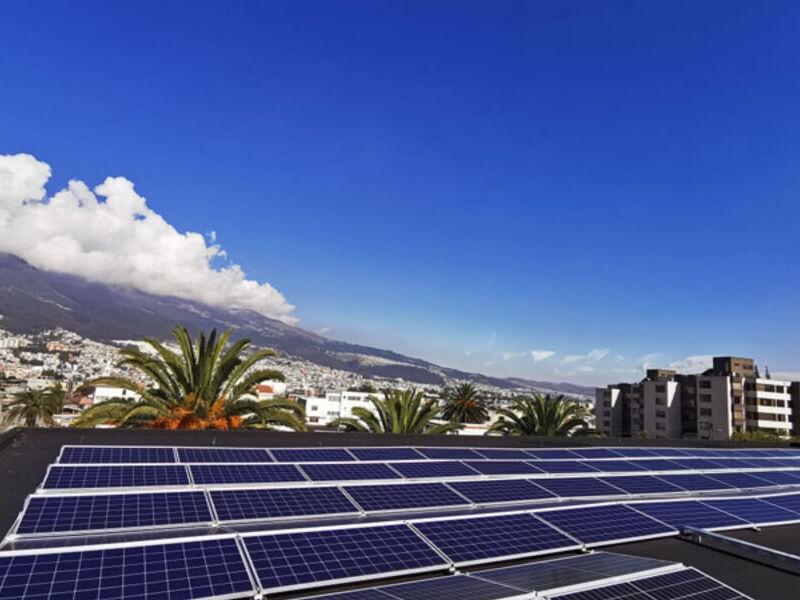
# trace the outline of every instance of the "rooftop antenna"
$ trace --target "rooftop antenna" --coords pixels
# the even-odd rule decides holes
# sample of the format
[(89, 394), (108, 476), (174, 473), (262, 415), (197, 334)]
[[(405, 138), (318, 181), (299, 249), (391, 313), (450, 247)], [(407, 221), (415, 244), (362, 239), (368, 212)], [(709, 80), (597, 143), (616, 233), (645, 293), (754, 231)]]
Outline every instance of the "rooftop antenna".
[(768, 366), (765, 366), (765, 378), (769, 380), (770, 378), (771, 380), (771, 374), (770, 374)]

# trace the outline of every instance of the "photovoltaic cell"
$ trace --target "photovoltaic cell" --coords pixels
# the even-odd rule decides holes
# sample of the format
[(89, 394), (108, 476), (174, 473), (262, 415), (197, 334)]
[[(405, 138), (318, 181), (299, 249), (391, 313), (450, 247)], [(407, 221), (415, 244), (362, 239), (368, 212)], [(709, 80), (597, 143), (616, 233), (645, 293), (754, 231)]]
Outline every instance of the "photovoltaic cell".
[(465, 464), (483, 474), (490, 475), (502, 475), (523, 474), (542, 473), (542, 471), (532, 465), (520, 460), (484, 460), (482, 461), (464, 461)]
[(348, 481), (371, 480), (383, 480), (400, 479), (401, 477), (384, 463), (311, 463), (298, 465), (309, 477), (313, 481)]
[(362, 461), (383, 461), (406, 460), (419, 460), (425, 458), (412, 448), (393, 447), (381, 448), (357, 448), (350, 447), (349, 451)]
[(536, 500), (544, 498), (555, 498), (553, 494), (532, 482), (524, 479), (516, 479), (514, 480), (488, 481), (467, 481), (453, 482), (449, 485), (463, 495), (469, 498), (472, 502), (480, 504), (487, 503), (497, 503)]
[(235, 540), (228, 538), (192, 542), (137, 546), (86, 551), (7, 555), (0, 556), (0, 597), (4, 600), (81, 600), (89, 598), (139, 600), (187, 600), (236, 595), (248, 596), (255, 592), (243, 559)]
[(757, 473), (757, 477), (775, 485), (800, 485), (800, 476), (792, 472), (780, 471), (761, 471)]
[(651, 451), (658, 456), (663, 457), (682, 457), (691, 455), (690, 451), (676, 448), (650, 448)]
[(87, 446), (65, 446), (59, 459), (59, 464), (110, 464), (133, 463), (175, 463), (175, 458), (173, 448), (155, 447), (109, 447)]
[(610, 505), (606, 506), (585, 507), (536, 513), (538, 516), (588, 545), (592, 544), (632, 538), (656, 536), (664, 534), (677, 533), (674, 529), (658, 522), (624, 505)]
[(623, 460), (585, 460), (584, 463), (599, 471), (610, 473), (639, 472), (642, 472), (644, 469), (631, 461)]
[(405, 524), (295, 532), (282, 534), (245, 536), (244, 541), (261, 585), (266, 591), (277, 590), (285, 591), (367, 578), (376, 575), (388, 576), (408, 572), (417, 572), (447, 568), (447, 562)]
[(635, 475), (631, 476), (620, 476), (602, 477), (601, 480), (625, 491), (631, 494), (657, 494), (684, 493), (683, 489), (676, 486), (655, 476), (649, 475)]
[(337, 487), (320, 487), (214, 490), (210, 492), (213, 505), (220, 521), (237, 521), (315, 515), (358, 513), (358, 510)]
[(703, 501), (703, 503), (718, 509), (735, 515), (744, 520), (757, 525), (763, 525), (774, 523), (800, 521), (800, 514), (782, 507), (754, 498), (737, 498), (723, 500)]
[(129, 465), (83, 466), (53, 465), (50, 469), (43, 485), (44, 489), (92, 489), (130, 487), (158, 487), (188, 485), (189, 482), (184, 465)]
[(762, 497), (762, 500), (769, 503), (800, 514), (800, 494), (788, 494), (786, 495)]
[(468, 448), (417, 448), (417, 451), (424, 455), (426, 457), (432, 459), (451, 459), (455, 460), (468, 459), (478, 459), (483, 458), (475, 451)]
[(718, 473), (710, 474), (709, 477), (736, 488), (743, 489), (750, 489), (764, 487), (768, 487), (773, 484), (760, 478), (755, 474), (751, 474), (743, 472), (737, 473)]
[(343, 448), (271, 448), (270, 451), (274, 457), (279, 462), (294, 462), (298, 463), (303, 462), (344, 462), (353, 461), (356, 459)]
[(598, 470), (585, 462), (577, 460), (549, 460), (545, 461), (530, 461), (533, 465), (547, 473), (598, 473)]
[(69, 532), (191, 524), (198, 523), (209, 523), (213, 520), (203, 492), (158, 492), (156, 493), (65, 496), (33, 496), (28, 503), (16, 533), (21, 535), (63, 532)]
[(388, 586), (381, 589), (391, 597), (401, 600), (432, 600), (436, 599), (467, 600), (496, 600), (512, 596), (519, 595), (518, 591), (505, 586), (463, 575), (455, 575), (444, 577), (438, 577), (426, 580)]
[(567, 478), (547, 478), (537, 479), (536, 483), (559, 497), (568, 498), (612, 496), (626, 495), (624, 491), (612, 486), (598, 478), (592, 477), (571, 477)]
[(294, 465), (282, 464), (195, 464), (189, 466), (194, 482), (199, 485), (239, 484), (254, 483), (273, 483), (306, 481), (305, 477)]
[(622, 456), (612, 449), (604, 448), (574, 448), (570, 450), (579, 456), (579, 457), (591, 459), (608, 458), (619, 458)]
[(726, 490), (732, 489), (732, 486), (702, 474), (682, 474), (670, 475), (669, 474), (659, 476), (660, 478), (688, 491), (703, 491)]
[(555, 549), (568, 549), (577, 547), (576, 542), (548, 525), (531, 514), (514, 514), (491, 517), (477, 517), (458, 519), (448, 519), (413, 523), (417, 529), (456, 564), (466, 564), (534, 554)]
[(366, 511), (385, 511), (435, 507), (460, 506), (469, 505), (468, 501), (458, 495), (442, 483), (407, 483), (409, 484), (345, 486), (345, 491)]
[(699, 470), (719, 470), (725, 467), (710, 459), (702, 458), (681, 458), (675, 460), (676, 463), (688, 469)]
[(178, 448), (179, 457), (181, 462), (186, 463), (266, 463), (273, 462), (266, 449), (260, 448)]
[(728, 527), (747, 527), (749, 523), (737, 517), (725, 513), (707, 504), (692, 500), (693, 501), (652, 502), (631, 504), (635, 509), (664, 522), (680, 530), (686, 527), (697, 527), (707, 529), (712, 529)]
[(728, 469), (740, 469), (757, 468), (758, 464), (757, 460), (749, 460), (741, 458), (716, 458), (712, 460), (723, 468)]
[(679, 471), (689, 469), (676, 461), (662, 458), (655, 458), (653, 459), (635, 459), (628, 461), (633, 464), (640, 467), (645, 470), (650, 471)]
[(621, 456), (631, 458), (654, 457), (659, 456), (657, 450), (652, 450), (644, 448), (615, 448), (614, 451), (617, 454)]
[(519, 460), (530, 459), (531, 457), (528, 453), (520, 449), (495, 449), (477, 448), (476, 451), (477, 452), (484, 457), (491, 460)]
[(526, 449), (525, 452), (533, 457), (533, 458), (542, 460), (565, 459), (574, 459), (579, 458), (579, 455), (567, 449)]
[(395, 597), (383, 592), (381, 588), (367, 588), (365, 589), (349, 590), (343, 592), (319, 595), (317, 596), (304, 596), (303, 600), (397, 600)]
[(529, 593), (536, 592), (541, 593), (546, 591), (589, 582), (599, 579), (632, 574), (657, 568), (662, 568), (673, 563), (654, 559), (602, 552), (593, 553), (496, 569), (483, 570), (471, 574), (471, 576), (506, 585)]
[(402, 474), (405, 478), (441, 478), (452, 477), (479, 476), (478, 472), (457, 461), (442, 461), (436, 462), (430, 461), (423, 461), (419, 462), (408, 462), (390, 463), (393, 468)]

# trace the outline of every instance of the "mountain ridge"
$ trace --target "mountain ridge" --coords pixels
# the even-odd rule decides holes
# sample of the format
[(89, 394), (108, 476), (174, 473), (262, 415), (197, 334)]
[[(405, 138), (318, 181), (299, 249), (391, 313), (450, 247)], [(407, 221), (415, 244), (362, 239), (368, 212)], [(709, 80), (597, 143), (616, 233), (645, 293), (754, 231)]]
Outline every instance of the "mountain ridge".
[(368, 377), (400, 378), (417, 383), (442, 385), (448, 378), (466, 380), (507, 389), (525, 389), (579, 395), (592, 395), (592, 388), (568, 383), (543, 382), (518, 378), (502, 378), (450, 368), (388, 350), (330, 339), (248, 310), (221, 308), (186, 299), (151, 294), (132, 288), (90, 281), (74, 275), (38, 269), (15, 255), (0, 252), (0, 327), (15, 333), (30, 333), (60, 327), (99, 341), (138, 339), (145, 336), (166, 338), (175, 324), (181, 323), (191, 330), (233, 328), (237, 335), (250, 338), (255, 345), (277, 349), (323, 366), (355, 372)]

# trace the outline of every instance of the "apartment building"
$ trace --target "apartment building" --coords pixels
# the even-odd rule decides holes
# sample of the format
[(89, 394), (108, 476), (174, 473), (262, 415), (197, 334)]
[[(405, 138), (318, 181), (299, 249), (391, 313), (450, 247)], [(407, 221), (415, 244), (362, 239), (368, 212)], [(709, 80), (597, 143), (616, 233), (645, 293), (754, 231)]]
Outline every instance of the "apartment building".
[(595, 418), (598, 431), (613, 437), (631, 437), (640, 436), (656, 439), (681, 439), (726, 440), (735, 432), (762, 431), (784, 435), (793, 435), (800, 410), (800, 382), (782, 381), (760, 376), (753, 359), (738, 357), (714, 357), (712, 368), (701, 374), (682, 375), (666, 369), (650, 369), (640, 383), (622, 383), (596, 389)]

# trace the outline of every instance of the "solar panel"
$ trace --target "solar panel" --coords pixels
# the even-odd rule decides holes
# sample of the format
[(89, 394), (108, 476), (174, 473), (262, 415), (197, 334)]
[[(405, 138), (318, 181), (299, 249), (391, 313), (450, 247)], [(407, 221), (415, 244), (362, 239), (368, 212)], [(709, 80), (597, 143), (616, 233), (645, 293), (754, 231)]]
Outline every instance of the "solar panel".
[(740, 489), (749, 489), (772, 486), (772, 484), (760, 478), (756, 475), (742, 472), (736, 473), (716, 473), (708, 476), (721, 482)]
[(737, 517), (730, 515), (698, 501), (690, 501), (654, 502), (647, 502), (632, 504), (634, 508), (668, 524), (678, 529), (682, 529), (686, 527), (697, 527), (705, 529), (713, 529), (729, 527), (747, 527), (749, 523)]
[(579, 547), (577, 543), (531, 514), (524, 513), (486, 517), (477, 517), (414, 522), (414, 526), (457, 565), (463, 565), (515, 557), (529, 556), (557, 549), (567, 550)]
[(496, 503), (524, 501), (555, 497), (553, 494), (532, 482), (524, 479), (488, 481), (469, 481), (453, 482), (448, 485), (475, 503)]
[(502, 475), (523, 474), (542, 473), (541, 470), (525, 462), (516, 460), (509, 460), (505, 461), (499, 460), (485, 460), (481, 461), (466, 461), (463, 463), (483, 474), (492, 475)]
[(593, 459), (598, 458), (619, 458), (622, 456), (609, 448), (574, 448), (570, 450), (580, 457)]
[(483, 458), (475, 451), (468, 448), (417, 448), (417, 451), (424, 455), (426, 457), (432, 459), (451, 459), (455, 460), (466, 459), (478, 459)]
[(476, 476), (480, 474), (462, 463), (455, 461), (446, 461), (432, 462), (425, 461), (423, 462), (410, 462), (390, 463), (391, 467), (399, 472), (406, 478), (440, 478), (453, 477)]
[(392, 447), (386, 448), (349, 448), (350, 453), (356, 456), (357, 460), (368, 461), (383, 461), (406, 460), (419, 460), (425, 458), (412, 448)]
[(656, 455), (662, 457), (678, 457), (691, 456), (691, 452), (689, 450), (685, 450), (676, 448), (650, 448), (649, 450), (653, 452)]
[(724, 468), (716, 462), (709, 459), (701, 458), (683, 458), (679, 459), (674, 459), (676, 463), (688, 469), (699, 470), (718, 470)]
[(279, 590), (283, 592), (297, 589), (365, 579), (375, 575), (389, 576), (448, 568), (447, 564), (435, 550), (406, 525), (388, 525), (305, 531), (268, 535), (242, 536), (262, 589), (266, 592)]
[(425, 600), (442, 599), (477, 600), (497, 600), (520, 595), (518, 591), (502, 585), (462, 575), (456, 575), (445, 577), (438, 577), (426, 580), (389, 586), (381, 588), (391, 598), (396, 598), (400, 600)]
[(688, 491), (703, 491), (726, 490), (732, 489), (732, 486), (702, 474), (683, 474), (669, 475), (659, 475), (660, 478)]
[(477, 452), (484, 457), (491, 460), (511, 460), (530, 459), (531, 457), (528, 453), (520, 449), (493, 449), (477, 448), (476, 451)]
[(656, 521), (624, 505), (603, 505), (605, 506), (584, 507), (540, 512), (536, 515), (563, 531), (588, 545), (606, 542), (657, 536), (677, 533), (674, 529)]
[(642, 468), (648, 471), (679, 471), (689, 469), (676, 461), (662, 458), (655, 458), (653, 459), (635, 459), (628, 461), (633, 464)]
[(442, 483), (407, 483), (409, 484), (349, 486), (345, 486), (345, 491), (366, 511), (383, 511), (400, 510), (416, 508), (442, 507), (464, 505), (470, 503)]
[(594, 477), (571, 477), (567, 478), (556, 478), (536, 479), (537, 484), (556, 495), (560, 497), (571, 498), (625, 495), (624, 490), (614, 487), (599, 479)]
[(780, 468), (784, 467), (783, 461), (771, 458), (753, 458), (748, 460), (755, 468), (762, 469), (769, 469)]
[(622, 476), (602, 477), (601, 480), (625, 491), (631, 494), (656, 494), (685, 493), (683, 489), (676, 486), (655, 476), (649, 475), (634, 475), (630, 476)]
[(337, 487), (279, 488), (212, 490), (210, 494), (216, 513), (221, 521), (240, 521), (314, 515), (351, 514), (360, 512)]
[(634, 458), (651, 457), (660, 456), (656, 451), (644, 448), (615, 448), (614, 451), (617, 454), (624, 457)]
[(173, 447), (113, 447), (91, 446), (65, 446), (59, 458), (59, 464), (110, 464), (133, 463), (176, 463)]
[(400, 479), (401, 477), (384, 463), (311, 463), (298, 465), (308, 476), (313, 481), (347, 481)]
[(147, 600), (184, 600), (253, 595), (255, 591), (239, 547), (233, 537), (180, 543), (155, 544), (69, 552), (39, 552), (32, 554), (7, 554), (0, 557), (0, 597), (4, 600), (81, 600), (90, 598)]
[(757, 477), (775, 485), (800, 485), (800, 475), (793, 472), (779, 471), (761, 471), (757, 473)]
[(723, 468), (728, 469), (739, 469), (756, 468), (758, 465), (757, 461), (753, 460), (748, 460), (741, 458), (715, 458), (712, 460)]
[(567, 449), (525, 449), (525, 452), (534, 458), (542, 460), (563, 459), (574, 459), (579, 458), (579, 455)]
[(800, 514), (782, 507), (754, 498), (736, 498), (732, 499), (703, 501), (703, 503), (737, 516), (744, 520), (757, 525), (800, 521)]
[(178, 448), (179, 460), (184, 463), (268, 463), (273, 461), (266, 449), (260, 448), (182, 448)]
[(188, 485), (189, 481), (184, 465), (166, 465), (140, 465), (78, 466), (56, 465), (51, 466), (43, 485), (43, 489), (93, 489), (127, 487), (158, 487)]
[(531, 463), (536, 467), (548, 473), (598, 473), (598, 470), (585, 462), (576, 460), (555, 460), (551, 461), (535, 461)]
[(333, 593), (313, 596), (304, 596), (302, 600), (397, 600), (396, 598), (382, 591), (386, 586), (383, 588), (369, 588), (345, 591), (337, 593)]
[(343, 448), (271, 448), (270, 451), (277, 462), (293, 462), (297, 463), (304, 462), (345, 462), (354, 461), (355, 457), (350, 454)]
[(581, 461), (599, 471), (609, 473), (636, 472), (642, 472), (644, 469), (631, 461), (623, 460), (588, 460), (586, 461)]
[(599, 579), (631, 574), (665, 567), (675, 563), (648, 558), (601, 552), (591, 553), (503, 568), (484, 570), (472, 573), (471, 576), (509, 586), (529, 593), (557, 589), (589, 582)]
[(214, 521), (203, 492), (186, 492), (163, 492), (128, 494), (53, 496), (32, 496), (26, 507), (16, 533), (20, 535), (101, 530), (206, 523)]
[(761, 498), (764, 501), (769, 503), (786, 509), (795, 512), (800, 513), (800, 494), (785, 494), (787, 495), (771, 496), (765, 496)]
[(291, 482), (306, 481), (305, 477), (294, 465), (282, 464), (237, 464), (195, 464), (189, 466), (194, 482), (199, 485)]
[(744, 596), (727, 586), (693, 569), (684, 569), (673, 572), (634, 580), (628, 582), (608, 585), (577, 592), (551, 596), (549, 600), (742, 600), (748, 600)]

